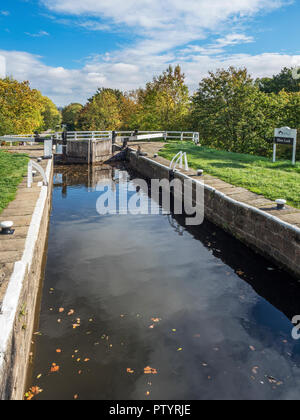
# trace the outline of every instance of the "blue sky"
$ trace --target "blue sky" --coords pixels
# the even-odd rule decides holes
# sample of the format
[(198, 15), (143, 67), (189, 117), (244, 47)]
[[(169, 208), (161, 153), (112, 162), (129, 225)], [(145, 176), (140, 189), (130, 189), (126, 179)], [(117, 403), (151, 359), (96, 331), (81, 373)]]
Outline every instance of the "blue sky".
[(231, 65), (246, 66), (254, 76), (271, 76), (283, 67), (300, 65), (300, 2), (296, 0), (176, 0), (79, 0), (11, 0), (7, 2), (0, 1), (0, 55), (6, 59), (6, 73), (20, 80), (30, 80), (32, 86), (39, 89), (61, 106), (74, 101), (84, 102), (101, 86), (130, 90), (139, 87), (166, 68), (170, 64), (181, 64), (186, 75), (186, 79), (191, 90), (196, 89), (200, 80), (210, 70)]

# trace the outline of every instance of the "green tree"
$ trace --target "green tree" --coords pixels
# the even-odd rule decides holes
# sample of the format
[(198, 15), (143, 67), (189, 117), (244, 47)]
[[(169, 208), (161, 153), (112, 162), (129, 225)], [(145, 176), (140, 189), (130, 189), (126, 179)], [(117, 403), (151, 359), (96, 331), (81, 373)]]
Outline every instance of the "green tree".
[(122, 123), (119, 101), (115, 91), (103, 88), (98, 90), (94, 96), (88, 100), (87, 104), (83, 107), (78, 117), (78, 126), (81, 130), (92, 131), (112, 130), (119, 129)]
[(284, 68), (279, 74), (275, 75), (271, 78), (265, 78), (257, 79), (256, 82), (261, 91), (267, 93), (274, 93), (278, 94), (281, 90), (285, 90), (287, 92), (300, 92), (300, 80), (293, 77), (293, 68)]
[(199, 131), (204, 144), (234, 152), (266, 154), (270, 153), (271, 146), (264, 140), (272, 135), (271, 128), (273, 125), (271, 107), (272, 98), (260, 91), (254, 84), (253, 80), (249, 75), (246, 69), (238, 69), (231, 67), (227, 70), (218, 70), (216, 73), (210, 72), (209, 77), (202, 80), (196, 93), (193, 98), (193, 103), (191, 115), (191, 125), (193, 129)]
[(67, 130), (70, 131), (75, 131), (79, 115), (83, 108), (83, 105), (79, 103), (71, 103), (71, 104), (63, 108), (62, 113), (62, 124), (66, 125)]
[(137, 101), (139, 105), (138, 112), (135, 118), (140, 129), (147, 130), (183, 130), (186, 117), (188, 114), (190, 105), (188, 88), (185, 83), (185, 76), (182, 72), (179, 65), (174, 68), (171, 66), (158, 77), (154, 77), (152, 82), (147, 83), (146, 88), (137, 91)]

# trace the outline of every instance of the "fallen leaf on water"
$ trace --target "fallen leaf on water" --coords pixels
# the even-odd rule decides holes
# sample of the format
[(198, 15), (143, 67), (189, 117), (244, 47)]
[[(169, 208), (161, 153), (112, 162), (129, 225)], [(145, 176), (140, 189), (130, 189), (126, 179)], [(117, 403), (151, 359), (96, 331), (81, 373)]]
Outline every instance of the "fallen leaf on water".
[(40, 379), (42, 376), (42, 374), (39, 374), (37, 377), (37, 379)]
[(183, 349), (184, 348), (178, 348), (177, 352), (181, 352)]
[(35, 332), (34, 335), (38, 335), (41, 336), (43, 334), (40, 332)]
[(146, 396), (150, 396), (150, 392), (148, 390), (146, 393)]
[(73, 329), (75, 329), (81, 326), (78, 324), (73, 324)]
[(76, 312), (72, 309), (68, 312), (68, 316), (70, 316), (74, 314)]
[(74, 400), (77, 400), (79, 398), (78, 394), (75, 394), (74, 396)]
[(84, 362), (89, 362), (90, 360), (91, 359), (88, 358), (84, 359)]
[(89, 322), (93, 322), (93, 321), (92, 317), (90, 320), (89, 318)]
[(172, 332), (176, 332), (177, 330), (176, 329), (172, 329)]
[(155, 325), (151, 325), (150, 324), (149, 329), (154, 329)]
[(61, 319), (58, 319), (57, 322), (60, 323), (61, 323)]
[(259, 367), (256, 366), (252, 368), (252, 372), (253, 374), (257, 375)]
[(81, 360), (81, 358), (79, 358), (78, 357), (77, 362), (80, 362)]
[(79, 369), (78, 374), (81, 375), (82, 373), (81, 369), (80, 371)]
[(249, 346), (249, 347), (251, 351), (255, 351), (255, 347), (253, 346)]
[(135, 371), (129, 368), (127, 368), (127, 373), (133, 374), (134, 372)]
[(60, 367), (55, 364), (57, 363), (53, 363), (51, 367), (50, 373), (51, 371), (51, 373), (55, 373), (59, 371), (60, 369)]
[(158, 323), (162, 320), (159, 318), (151, 318), (151, 322), (152, 320), (154, 323)]
[(144, 368), (144, 373), (147, 374), (157, 374), (157, 370), (152, 368), (148, 366), (149, 367)]
[(64, 308), (59, 308), (59, 313), (63, 313), (64, 312)]
[(26, 393), (25, 394), (25, 399), (28, 401), (32, 400), (35, 396), (43, 392), (43, 390), (36, 386), (32, 386), (34, 387), (31, 387), (29, 391)]
[(273, 377), (271, 376), (267, 376), (268, 381), (272, 384), (277, 384), (278, 381)]
[(60, 349), (56, 349), (56, 353), (61, 353), (63, 351)]

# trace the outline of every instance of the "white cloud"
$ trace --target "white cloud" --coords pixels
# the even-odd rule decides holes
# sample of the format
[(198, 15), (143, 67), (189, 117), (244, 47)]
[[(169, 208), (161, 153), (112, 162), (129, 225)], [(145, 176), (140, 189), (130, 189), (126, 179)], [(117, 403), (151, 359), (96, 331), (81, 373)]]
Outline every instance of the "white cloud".
[(25, 32), (25, 34), (31, 37), (37, 38), (51, 35), (49, 33), (43, 30), (41, 30), (37, 33), (33, 33)]
[[(99, 31), (110, 30), (129, 30), (137, 41), (119, 48), (116, 52), (107, 51), (102, 54), (97, 53), (87, 58), (80, 69), (68, 69), (61, 67), (53, 67), (45, 65), (42, 57), (19, 51), (0, 51), (7, 61), (7, 72), (20, 80), (29, 79), (33, 86), (52, 98), (59, 106), (74, 101), (85, 102), (100, 86), (131, 90), (142, 86), (155, 75), (159, 74), (170, 64), (181, 64), (191, 89), (195, 89), (202, 77), (206, 75), (207, 71), (232, 65), (247, 67), (254, 76), (271, 76), (285, 66), (299, 65), (300, 57), (274, 53), (254, 55), (229, 54), (227, 49), (232, 46), (254, 42), (253, 38), (244, 33), (243, 24), (258, 13), (264, 13), (292, 2), (290, 0), (163, 0), (86, 0), (40, 0), (54, 15), (49, 17), (58, 23), (82, 27), (87, 30)], [(30, 36), (48, 36), (45, 31)], [(213, 34), (216, 40), (208, 42), (207, 38)]]
[[(88, 97), (92, 96), (99, 87), (111, 87), (126, 90), (131, 90), (143, 85), (152, 78), (153, 74), (157, 74), (164, 70), (176, 57), (169, 55), (161, 55), (155, 58), (155, 63), (153, 56), (145, 56), (142, 60), (138, 61), (133, 57), (126, 62), (121, 60), (120, 54), (116, 57), (110, 56), (108, 61), (103, 60), (99, 57), (90, 58), (88, 62), (80, 69), (68, 69), (61, 67), (53, 67), (43, 64), (42, 58), (25, 52), (0, 50), (0, 56), (6, 57), (7, 69), (7, 74), (12, 75), (19, 80), (30, 80), (32, 87), (39, 89), (46, 95), (52, 98), (56, 104), (61, 106), (74, 101), (85, 102)], [(177, 60), (182, 66), (187, 78), (187, 83), (192, 90), (197, 88), (198, 84), (202, 77), (206, 76), (208, 71), (232, 65), (240, 67), (246, 66), (254, 77), (271, 76), (279, 71), (285, 66), (290, 67), (300, 65), (300, 55), (293, 56), (273, 53), (259, 55), (237, 54), (224, 57), (215, 57), (207, 55), (196, 55), (192, 61)]]
[(4, 56), (0, 55), (0, 78), (4, 78), (6, 75), (6, 60)]
[(0, 11), (0, 15), (5, 16), (9, 16), (10, 14), (10, 12), (5, 10), (1, 10), (3, 11)]

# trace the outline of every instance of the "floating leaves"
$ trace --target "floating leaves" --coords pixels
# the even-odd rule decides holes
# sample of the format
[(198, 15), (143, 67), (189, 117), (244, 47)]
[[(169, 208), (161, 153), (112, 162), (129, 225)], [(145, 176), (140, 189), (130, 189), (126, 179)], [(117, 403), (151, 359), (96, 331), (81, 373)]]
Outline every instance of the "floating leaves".
[(32, 386), (26, 394), (25, 392), (25, 400), (29, 401), (33, 399), (34, 397), (43, 392), (44, 391), (37, 386)]
[(130, 369), (132, 368), (127, 368), (126, 372), (127, 370), (127, 373), (132, 374), (134, 374), (134, 370)]
[(74, 314), (75, 312), (72, 308), (68, 313), (67, 315), (70, 316)]
[(60, 349), (56, 349), (56, 353), (60, 354), (61, 352), (62, 354), (62, 350)]
[(56, 363), (52, 363), (52, 365), (50, 371), (51, 373), (55, 373), (59, 372), (60, 368), (57, 364), (56, 366)]
[(59, 308), (59, 313), (63, 313), (64, 312), (64, 308), (60, 307), (62, 308)]
[(158, 373), (157, 370), (152, 368), (148, 366), (149, 367), (144, 368), (144, 373), (147, 374), (152, 374), (154, 375)]
[(155, 323), (158, 323), (162, 320), (159, 318), (151, 318), (151, 321)]

